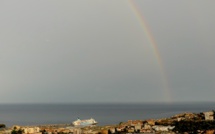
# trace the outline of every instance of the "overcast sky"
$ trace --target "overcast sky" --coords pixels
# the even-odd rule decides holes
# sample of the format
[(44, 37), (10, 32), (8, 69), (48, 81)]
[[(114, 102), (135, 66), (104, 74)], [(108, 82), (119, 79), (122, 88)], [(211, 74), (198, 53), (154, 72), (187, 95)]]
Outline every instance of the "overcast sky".
[[(215, 33), (214, 0), (193, 0), (189, 1), (185, 0), (176, 1), (168, 0), (163, 1), (137, 0), (133, 1), (139, 9), (139, 14), (143, 15), (150, 31), (157, 44), (158, 50), (164, 66), (159, 66), (158, 59), (155, 54), (146, 32), (142, 26), (143, 22), (136, 16), (134, 7), (131, 1), (123, 0), (15, 0), (0, 0), (0, 103), (106, 103), (117, 102), (130, 103), (139, 102), (143, 103), (150, 102), (181, 102), (190, 101), (194, 102), (209, 101), (214, 101), (215, 89)], [(162, 79), (166, 79), (166, 87), (164, 81)]]

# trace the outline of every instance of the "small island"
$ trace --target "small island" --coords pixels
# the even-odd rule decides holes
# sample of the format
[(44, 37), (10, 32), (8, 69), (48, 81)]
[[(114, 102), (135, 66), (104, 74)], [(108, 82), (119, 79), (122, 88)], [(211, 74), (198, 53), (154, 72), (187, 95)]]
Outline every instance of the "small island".
[(27, 126), (23, 126), (15, 125), (10, 128), (8, 128), (3, 124), (0, 125), (0, 134), (214, 134), (215, 132), (215, 121), (214, 119), (215, 111), (207, 111), (209, 112), (195, 113), (184, 113), (178, 114), (168, 118), (157, 119), (137, 120), (129, 120), (126, 122), (121, 122), (118, 124), (113, 125), (97, 126), (94, 125), (90, 126), (73, 126), (70, 124), (53, 124), (49, 125)]

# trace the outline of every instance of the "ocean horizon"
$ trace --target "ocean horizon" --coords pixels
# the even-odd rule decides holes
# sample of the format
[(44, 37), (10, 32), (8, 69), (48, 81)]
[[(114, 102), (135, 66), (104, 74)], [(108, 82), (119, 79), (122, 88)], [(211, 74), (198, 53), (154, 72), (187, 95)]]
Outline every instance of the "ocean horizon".
[(198, 113), (213, 110), (215, 109), (215, 102), (204, 102), (194, 103), (190, 102), (188, 103), (131, 103), (127, 104), (123, 103), (62, 103), (54, 104), (56, 103), (48, 104), (49, 103), (44, 104), (40, 103), (34, 104), (0, 104), (0, 123), (4, 124), (8, 127), (15, 125), (34, 125), (57, 124), (70, 124), (78, 118), (82, 119), (86, 119), (93, 118), (98, 121), (98, 125), (102, 126), (103, 125), (118, 124), (121, 122), (125, 122), (129, 120), (139, 120), (152, 119), (167, 118), (179, 113), (190, 112)]

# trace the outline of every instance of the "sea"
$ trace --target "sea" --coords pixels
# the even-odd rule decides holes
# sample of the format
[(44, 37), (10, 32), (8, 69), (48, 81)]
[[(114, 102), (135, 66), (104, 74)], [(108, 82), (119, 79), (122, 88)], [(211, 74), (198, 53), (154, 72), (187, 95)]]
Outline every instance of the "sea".
[(58, 124), (70, 124), (78, 118), (83, 119), (88, 119), (93, 118), (97, 121), (99, 126), (114, 124), (118, 124), (121, 122), (125, 122), (129, 120), (139, 120), (152, 119), (167, 118), (179, 113), (190, 112), (197, 113), (214, 110), (215, 108), (215, 102), (211, 103), (173, 103), (169, 104), (159, 103), (146, 103), (140, 104), (142, 103), (134, 104), (135, 103), (129, 104), (114, 104), (116, 103), (110, 104), (0, 104), (0, 124), (4, 124), (8, 127), (15, 125), (28, 125), (32, 126), (35, 125)]

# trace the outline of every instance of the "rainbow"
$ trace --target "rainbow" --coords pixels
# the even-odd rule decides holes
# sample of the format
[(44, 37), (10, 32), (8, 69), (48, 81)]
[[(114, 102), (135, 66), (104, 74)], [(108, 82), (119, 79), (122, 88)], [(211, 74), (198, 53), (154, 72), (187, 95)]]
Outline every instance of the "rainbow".
[(137, 5), (134, 1), (135, 0), (128, 0), (128, 3), (131, 8), (131, 9), (134, 13), (140, 24), (151, 46), (155, 57), (158, 65), (159, 67), (159, 71), (161, 76), (161, 80), (163, 85), (163, 95), (165, 99), (164, 101), (169, 103), (173, 101), (172, 99), (170, 87), (166, 73), (166, 69), (165, 71), (163, 61), (159, 52), (159, 49), (157, 45), (156, 41), (153, 36), (153, 35), (150, 30), (149, 26), (147, 25), (146, 20), (145, 20), (143, 15), (139, 9)]

